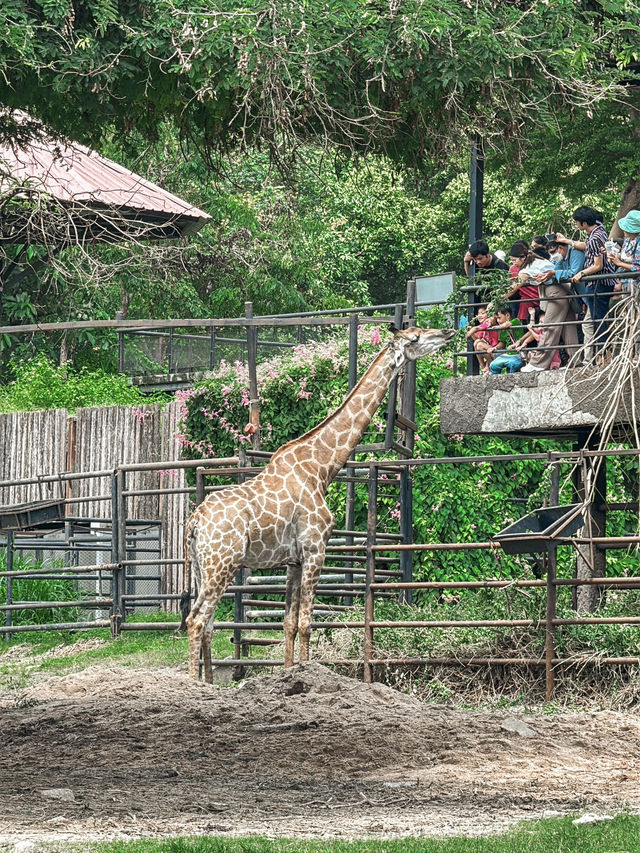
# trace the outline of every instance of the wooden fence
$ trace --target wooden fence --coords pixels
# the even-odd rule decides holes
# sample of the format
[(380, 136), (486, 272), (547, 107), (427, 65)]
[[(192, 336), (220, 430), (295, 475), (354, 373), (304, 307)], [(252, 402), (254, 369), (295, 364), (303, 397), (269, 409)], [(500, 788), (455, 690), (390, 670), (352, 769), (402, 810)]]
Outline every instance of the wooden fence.
[[(133, 463), (171, 462), (179, 459), (180, 452), (176, 422), (179, 404), (107, 407), (81, 409), (72, 417), (65, 409), (0, 415), (0, 507), (58, 498), (69, 500), (67, 514), (98, 519), (111, 519), (111, 476), (116, 467)], [(161, 471), (129, 471), (127, 486), (132, 491), (168, 490), (158, 494), (149, 493), (130, 497), (127, 508), (129, 519), (160, 521), (162, 533), (160, 558), (181, 560), (183, 556), (183, 530), (188, 511), (188, 496), (184, 468), (168, 469)], [(163, 592), (176, 593), (182, 590), (182, 566), (170, 565), (163, 573)], [(101, 476), (62, 481), (54, 478), (60, 472), (84, 473), (100, 472)], [(15, 485), (15, 481), (34, 480), (38, 481)]]

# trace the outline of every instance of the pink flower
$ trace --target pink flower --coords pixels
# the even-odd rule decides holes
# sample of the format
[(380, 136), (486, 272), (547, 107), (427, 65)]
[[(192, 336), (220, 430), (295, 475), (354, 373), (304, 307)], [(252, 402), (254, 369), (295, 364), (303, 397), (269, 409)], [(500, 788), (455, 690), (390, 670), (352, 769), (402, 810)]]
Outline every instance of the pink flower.
[(382, 339), (379, 327), (375, 326), (370, 329), (369, 336), (369, 340), (372, 345), (376, 346), (382, 343)]

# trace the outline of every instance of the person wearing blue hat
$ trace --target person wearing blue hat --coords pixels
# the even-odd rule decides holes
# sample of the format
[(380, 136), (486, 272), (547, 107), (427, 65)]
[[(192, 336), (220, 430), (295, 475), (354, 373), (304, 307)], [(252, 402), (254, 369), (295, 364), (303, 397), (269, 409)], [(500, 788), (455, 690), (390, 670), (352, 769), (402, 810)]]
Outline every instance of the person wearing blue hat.
[[(634, 272), (640, 272), (640, 210), (631, 210), (622, 218), (618, 222), (619, 227), (624, 233), (625, 238), (619, 255), (610, 253), (607, 258), (618, 267)], [(640, 278), (623, 279), (623, 288), (625, 292), (637, 293), (640, 283)]]

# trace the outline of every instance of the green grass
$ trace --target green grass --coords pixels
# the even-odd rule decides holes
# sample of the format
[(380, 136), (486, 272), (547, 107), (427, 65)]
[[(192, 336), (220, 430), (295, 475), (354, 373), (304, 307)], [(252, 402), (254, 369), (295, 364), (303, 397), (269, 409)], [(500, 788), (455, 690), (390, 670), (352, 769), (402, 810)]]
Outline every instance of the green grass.
[[(140, 667), (184, 666), (186, 672), (188, 657), (188, 641), (186, 635), (167, 631), (139, 631), (123, 634), (117, 639), (111, 639), (107, 629), (96, 629), (80, 633), (54, 632), (17, 636), (11, 643), (0, 641), (0, 689), (14, 689), (28, 686), (31, 682), (44, 675), (63, 675), (95, 665), (112, 663), (119, 666)], [(221, 631), (213, 635), (213, 653), (215, 657), (226, 657), (232, 652), (233, 646), (229, 641), (230, 631)], [(100, 641), (93, 647), (90, 641)], [(17, 645), (21, 654), (15, 654)], [(163, 621), (168, 620), (165, 613)]]
[(523, 823), (504, 835), (479, 838), (456, 838), (439, 840), (423, 839), (406, 839), (395, 841), (328, 842), (293, 839), (269, 840), (260, 837), (243, 839), (204, 837), (198, 838), (150, 839), (131, 842), (114, 842), (66, 848), (77, 853), (81, 850), (93, 853), (553, 853), (637, 853), (640, 849), (640, 817), (621, 815), (614, 819), (587, 825), (573, 826), (571, 818), (553, 819)]

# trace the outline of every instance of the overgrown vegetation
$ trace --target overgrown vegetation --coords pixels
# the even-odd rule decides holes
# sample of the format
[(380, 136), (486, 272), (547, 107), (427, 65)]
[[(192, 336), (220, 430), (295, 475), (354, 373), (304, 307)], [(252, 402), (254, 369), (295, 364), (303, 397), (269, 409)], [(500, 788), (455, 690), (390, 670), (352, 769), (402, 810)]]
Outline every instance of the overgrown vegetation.
[(102, 368), (92, 369), (85, 367), (76, 369), (71, 366), (57, 366), (42, 353), (31, 360), (23, 361), (15, 358), (10, 367), (13, 379), (0, 388), (0, 412), (27, 411), (64, 408), (72, 412), (81, 407), (113, 405), (132, 405), (167, 401), (169, 396), (161, 393), (145, 394), (129, 385), (125, 376), (108, 372)]

